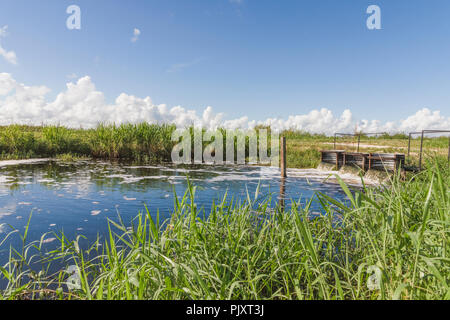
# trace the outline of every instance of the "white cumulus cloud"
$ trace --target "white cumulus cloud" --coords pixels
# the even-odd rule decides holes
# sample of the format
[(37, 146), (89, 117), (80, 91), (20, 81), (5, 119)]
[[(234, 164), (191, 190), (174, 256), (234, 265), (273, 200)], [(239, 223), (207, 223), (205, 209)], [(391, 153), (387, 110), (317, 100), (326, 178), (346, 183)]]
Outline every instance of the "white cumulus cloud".
[(51, 90), (44, 86), (27, 86), (17, 82), (9, 73), (0, 73), (0, 125), (6, 125), (15, 123), (24, 124), (59, 124), (71, 127), (78, 127), (89, 128), (94, 127), (99, 123), (137, 123), (141, 122), (158, 123), (168, 123), (183, 127), (193, 125), (211, 129), (222, 127), (231, 129), (242, 128), (252, 128), (258, 125), (267, 125), (278, 131), (288, 129), (301, 130), (313, 133), (323, 133), (329, 135), (339, 132), (352, 132), (356, 129), (366, 132), (403, 132), (418, 131), (424, 129), (450, 129), (450, 117), (443, 115), (440, 111), (424, 108), (404, 119), (396, 121), (382, 122), (378, 120), (354, 119), (351, 110), (345, 110), (341, 115), (335, 115), (330, 109), (311, 110), (308, 114), (290, 115), (287, 119), (271, 118), (261, 121), (250, 120), (246, 116), (236, 119), (226, 120), (223, 113), (215, 113), (213, 108), (209, 106), (199, 115), (193, 110), (188, 110), (180, 106), (169, 107), (164, 104), (154, 104), (150, 97), (142, 98), (122, 93), (117, 97), (113, 104), (108, 104), (103, 93), (97, 90), (90, 77), (83, 77), (75, 82), (69, 82), (65, 90), (57, 95), (54, 101), (47, 101), (46, 96)]

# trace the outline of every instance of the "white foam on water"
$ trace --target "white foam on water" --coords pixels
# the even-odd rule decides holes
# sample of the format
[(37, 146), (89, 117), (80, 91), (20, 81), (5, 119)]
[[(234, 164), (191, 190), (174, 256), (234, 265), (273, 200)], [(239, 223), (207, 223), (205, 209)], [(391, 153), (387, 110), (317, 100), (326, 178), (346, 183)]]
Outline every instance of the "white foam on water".
[[(215, 174), (218, 176), (211, 178), (207, 178), (208, 182), (213, 182), (234, 181), (251, 181), (270, 180), (280, 177), (280, 172), (279, 168), (274, 167), (262, 166), (253, 166), (249, 167), (237, 166), (231, 171), (205, 170), (196, 170)], [(245, 171), (238, 170), (243, 168)], [(247, 170), (251, 168), (253, 170)]]
[[(169, 183), (173, 183), (170, 181), (175, 180), (181, 180), (186, 181), (187, 179), (187, 177), (185, 176), (169, 176), (171, 177), (166, 177), (169, 181)], [(202, 179), (189, 177), (189, 180), (192, 181), (205, 181)], [(174, 182), (173, 184), (175, 184)]]
[(133, 177), (126, 177), (122, 178), (125, 179), (118, 184), (129, 184), (138, 182), (144, 180), (158, 180), (167, 179), (167, 176), (163, 176), (161, 175), (159, 176), (151, 176)]
[(16, 208), (12, 206), (7, 207), (1, 208), (0, 209), (0, 220), (3, 217), (13, 215), (15, 212)]
[[(197, 169), (189, 168), (172, 168), (164, 166), (157, 166), (146, 165), (142, 166), (126, 166), (123, 168), (132, 169), (155, 169), (166, 172), (186, 173), (195, 172), (213, 173), (218, 174), (223, 174), (224, 172), (223, 171), (219, 171), (202, 168)], [(205, 166), (210, 166), (207, 164), (202, 164)]]
[(168, 167), (158, 166), (144, 165), (146, 166), (125, 166), (122, 168), (131, 169), (164, 169)]
[(106, 178), (123, 178), (121, 179), (129, 178), (133, 178), (133, 176), (129, 174), (110, 174), (112, 175), (107, 175), (103, 177)]
[(10, 182), (14, 180), (12, 177), (6, 176), (0, 176), (0, 184), (5, 184)]
[(33, 164), (51, 161), (51, 159), (47, 158), (43, 158), (45, 159), (35, 159), (17, 160), (8, 160), (0, 161), (0, 167), (17, 165), (24, 164)]
[[(158, 169), (162, 171), (187, 173), (192, 172), (203, 172), (215, 174), (218, 176), (207, 179), (210, 183), (217, 183), (227, 181), (255, 181), (276, 179), (280, 178), (280, 168), (267, 166), (251, 166), (252, 170), (245, 170), (249, 168), (241, 166), (235, 169), (245, 168), (244, 171), (232, 170), (234, 171), (225, 171), (206, 169), (195, 169), (173, 168), (158, 166), (129, 166), (124, 168), (136, 169), (143, 168)], [(330, 182), (335, 183), (337, 182), (335, 177), (336, 171), (325, 171), (314, 169), (287, 169), (288, 177), (299, 178), (306, 178), (322, 182)], [(124, 180), (119, 184), (129, 184), (148, 179), (167, 179), (170, 184), (179, 184), (173, 180), (186, 180), (186, 176), (172, 176), (168, 177), (163, 175), (149, 176), (134, 176), (130, 174), (112, 174), (104, 177), (113, 178), (120, 178)], [(353, 185), (361, 185), (360, 177), (349, 174), (338, 174), (347, 183)], [(190, 178), (191, 181), (201, 181), (204, 179)], [(366, 184), (372, 184), (375, 182), (365, 179)]]
[(50, 243), (56, 240), (56, 238), (49, 238), (44, 240), (41, 242), (45, 244)]
[[(352, 174), (348, 173), (343, 173), (336, 171), (324, 171), (316, 169), (287, 169), (288, 177), (305, 178), (325, 183), (337, 183), (336, 175), (338, 176), (346, 183), (353, 186), (362, 186), (361, 178), (357, 175)], [(368, 185), (376, 185), (380, 184), (377, 181), (369, 179), (363, 177), (364, 183)]]

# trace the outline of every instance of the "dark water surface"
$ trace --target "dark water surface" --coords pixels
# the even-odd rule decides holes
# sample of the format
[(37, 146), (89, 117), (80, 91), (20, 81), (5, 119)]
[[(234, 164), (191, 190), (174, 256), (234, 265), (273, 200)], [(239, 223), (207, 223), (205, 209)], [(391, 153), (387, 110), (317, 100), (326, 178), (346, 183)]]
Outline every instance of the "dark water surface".
[[(247, 194), (246, 187), (252, 198), (259, 183), (261, 199), (272, 193), (273, 206), (279, 201), (280, 185), (279, 168), (239, 166), (157, 166), (147, 165), (141, 166), (121, 163), (82, 161), (70, 163), (51, 161), (41, 163), (0, 166), (0, 242), (13, 227), (23, 233), (28, 218), (32, 212), (29, 241), (39, 240), (44, 233), (62, 231), (70, 239), (75, 239), (78, 234), (94, 240), (107, 232), (107, 217), (116, 221), (118, 211), (126, 225), (140, 212), (145, 211), (145, 204), (154, 217), (159, 209), (162, 220), (169, 218), (174, 206), (174, 189), (180, 199), (187, 188), (187, 174), (192, 184), (198, 186), (196, 201), (198, 208), (203, 207), (207, 216), (214, 200), (221, 200), (227, 190), (229, 199), (233, 197), (245, 201)], [(284, 185), (286, 202), (288, 206), (291, 198), (297, 200), (301, 198), (305, 201), (312, 197), (317, 190), (339, 199), (344, 199), (344, 195), (337, 184), (323, 183), (318, 179), (301, 176), (287, 178)], [(20, 239), (16, 235), (0, 246), (0, 266), (8, 262), (9, 244), (20, 247)], [(47, 249), (58, 245), (51, 233), (45, 236)], [(313, 209), (319, 210), (317, 206)]]

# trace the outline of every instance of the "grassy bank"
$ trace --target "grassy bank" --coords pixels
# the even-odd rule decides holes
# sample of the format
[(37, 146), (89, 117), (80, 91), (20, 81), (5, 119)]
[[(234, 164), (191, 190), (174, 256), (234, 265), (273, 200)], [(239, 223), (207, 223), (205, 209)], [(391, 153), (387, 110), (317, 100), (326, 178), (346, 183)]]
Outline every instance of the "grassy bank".
[[(295, 131), (286, 131), (282, 133), (287, 139), (287, 154), (288, 166), (294, 168), (306, 168), (317, 167), (320, 161), (320, 150), (334, 149), (334, 137), (330, 137), (323, 135), (306, 133)], [(359, 151), (369, 153), (408, 153), (408, 136), (403, 134), (395, 134), (391, 135), (385, 134), (377, 136), (361, 136)], [(427, 159), (431, 159), (435, 157), (447, 157), (449, 146), (449, 137), (431, 137), (429, 136), (424, 138), (423, 151), (423, 157)], [(352, 152), (357, 152), (357, 137), (339, 137), (336, 142), (336, 149)], [(410, 157), (407, 161), (409, 165), (418, 165), (419, 160), (420, 140), (420, 136), (414, 136), (411, 142)]]
[[(22, 159), (50, 157), (69, 159), (85, 158), (118, 159), (151, 162), (162, 162), (171, 160), (171, 152), (175, 144), (170, 140), (176, 126), (166, 125), (154, 125), (143, 123), (142, 124), (106, 125), (100, 125), (93, 129), (70, 129), (58, 126), (25, 126), (15, 125), (0, 127), (0, 160)], [(334, 138), (319, 134), (312, 134), (290, 130), (280, 133), (287, 137), (287, 165), (291, 168), (316, 168), (320, 161), (320, 150), (334, 148)], [(408, 137), (400, 134), (395, 135), (361, 136), (360, 152), (366, 152), (407, 153)], [(446, 156), (448, 152), (448, 138), (442, 137), (426, 138), (424, 142), (425, 157)], [(336, 148), (349, 151), (356, 151), (357, 138), (352, 137), (338, 138)], [(418, 152), (420, 145), (420, 138), (412, 139), (411, 152), (411, 163), (418, 163)], [(246, 155), (248, 155), (250, 139), (246, 138)], [(226, 137), (226, 130), (219, 129), (225, 141)], [(193, 129), (191, 128), (191, 136), (193, 141)], [(224, 146), (224, 157), (226, 157), (226, 151)]]
[[(22, 249), (12, 250), (9, 263), (1, 268), (1, 277), (8, 282), (8, 287), (0, 293), (2, 299), (267, 299), (450, 299), (450, 245), (449, 238), (450, 208), (449, 169), (446, 161), (428, 164), (429, 169), (405, 181), (395, 176), (390, 187), (382, 192), (367, 188), (353, 193), (342, 183), (349, 201), (343, 204), (318, 192), (316, 200), (326, 214), (322, 216), (312, 215), (308, 205), (286, 211), (268, 206), (269, 201), (255, 202), (258, 194), (250, 195), (240, 203), (225, 198), (219, 203), (215, 203), (208, 217), (194, 202), (196, 188), (191, 186), (182, 197), (176, 197), (172, 219), (163, 222), (146, 212), (136, 217), (130, 230), (123, 223), (110, 221), (110, 232), (107, 238), (93, 243), (89, 250), (81, 250), (77, 241), (70, 241), (62, 235), (57, 235), (60, 242), (59, 248), (46, 253), (42, 242), (27, 243), (25, 230)], [(51, 274), (49, 266), (62, 261), (66, 263), (58, 272)], [(43, 267), (32, 270), (30, 261), (44, 261)], [(68, 265), (74, 265), (69, 274), (64, 271)], [(74, 284), (68, 288), (67, 281)]]
[(171, 139), (172, 132), (176, 129), (172, 125), (154, 125), (143, 123), (135, 125), (129, 124), (117, 126), (113, 125), (100, 125), (94, 129), (71, 129), (59, 126), (40, 126), (36, 127), (15, 125), (0, 127), (0, 159), (6, 160), (15, 159), (23, 159), (49, 157), (76, 158), (84, 157), (108, 159), (127, 159), (141, 161), (169, 161), (171, 151), (174, 145)]

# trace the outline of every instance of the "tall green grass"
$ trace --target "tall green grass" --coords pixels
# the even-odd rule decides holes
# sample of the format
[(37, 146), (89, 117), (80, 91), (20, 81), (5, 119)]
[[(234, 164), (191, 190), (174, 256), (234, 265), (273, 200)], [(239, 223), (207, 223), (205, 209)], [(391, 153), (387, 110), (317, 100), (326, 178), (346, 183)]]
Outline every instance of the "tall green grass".
[(172, 148), (174, 144), (171, 140), (171, 135), (176, 127), (168, 125), (155, 125), (142, 123), (140, 124), (123, 124), (118, 126), (114, 125), (100, 124), (94, 129), (71, 129), (59, 126), (48, 126), (34, 127), (14, 125), (0, 128), (0, 159), (19, 159), (37, 157), (59, 157), (63, 156), (100, 158), (111, 159), (127, 159), (141, 161), (169, 161)]
[(100, 124), (96, 129), (91, 131), (90, 142), (91, 156), (98, 158), (120, 159), (119, 158), (139, 160), (162, 160), (169, 161), (171, 150), (174, 144), (171, 140), (172, 131), (176, 130), (174, 126), (164, 125), (155, 125), (144, 123), (138, 124), (124, 124), (119, 126), (113, 125), (108, 125)]
[[(0, 159), (19, 159), (37, 157), (54, 157), (68, 159), (72, 158), (87, 157), (106, 159), (122, 159), (138, 161), (151, 161), (158, 162), (171, 161), (171, 153), (177, 141), (172, 141), (172, 134), (176, 129), (175, 125), (139, 123), (140, 124), (124, 124), (120, 125), (110, 124), (99, 124), (95, 129), (71, 129), (59, 126), (48, 126), (34, 127), (14, 125), (4, 127), (0, 127)], [(223, 151), (224, 161), (226, 158), (226, 148), (227, 130), (219, 127), (218, 131), (223, 135)], [(190, 134), (192, 146), (192, 160), (194, 156), (194, 127), (186, 128)], [(248, 160), (249, 153), (249, 137), (245, 136), (245, 155)], [(271, 134), (268, 129), (268, 153), (270, 157)], [(234, 141), (235, 158), (237, 158), (237, 137)], [(230, 131), (237, 135), (242, 135), (242, 130)], [(205, 141), (203, 145), (203, 151), (210, 142)], [(200, 134), (205, 134), (207, 130), (200, 130)]]
[[(211, 211), (207, 213), (195, 203), (196, 187), (190, 185), (182, 198), (175, 195), (173, 216), (164, 222), (147, 211), (139, 214), (133, 221), (131, 230), (119, 219), (115, 221), (109, 220), (109, 232), (104, 240), (92, 239), (92, 246), (84, 250), (80, 246), (81, 238), (71, 241), (62, 234), (58, 235), (59, 248), (49, 252), (44, 251), (43, 240), (31, 243), (27, 241), (27, 227), (22, 237), (23, 249), (11, 249), (10, 261), (1, 268), (2, 279), (7, 281), (7, 287), (0, 292), (1, 299), (333, 299), (450, 299), (450, 253), (449, 233), (450, 196), (448, 163), (435, 160), (426, 170), (403, 181), (399, 176), (393, 176), (389, 188), (352, 190), (341, 181), (341, 185), (348, 198), (346, 202), (341, 202), (321, 193), (304, 205), (294, 202), (292, 208), (270, 207), (270, 197), (261, 199), (257, 189), (256, 193), (238, 201), (226, 197), (213, 203)], [(80, 287), (68, 289), (66, 284), (70, 275), (64, 271), (68, 265), (75, 265), (75, 276)], [(320, 204), (323, 215), (313, 215), (311, 207), (313, 200)], [(60, 264), (58, 272), (48, 272), (55, 263)], [(40, 268), (32, 265), (40, 260)]]
[(37, 151), (36, 140), (34, 134), (30, 132), (23, 131), (21, 126), (16, 125), (12, 125), (4, 128), (0, 131), (0, 154), (2, 158), (15, 158), (13, 157), (25, 158), (34, 156), (35, 152)]
[[(176, 128), (172, 125), (161, 125), (144, 123), (119, 125), (109, 124), (99, 124), (95, 129), (72, 129), (60, 126), (35, 126), (13, 125), (0, 127), (0, 160), (9, 159), (23, 159), (37, 157), (53, 157), (69, 159), (84, 158), (120, 159), (138, 161), (166, 162), (171, 160), (171, 152), (176, 143), (171, 140), (172, 134)], [(332, 148), (334, 137), (293, 130), (286, 130), (280, 134), (287, 138), (287, 166), (293, 168), (316, 168), (320, 161), (320, 150)], [(364, 152), (402, 152), (406, 153), (408, 142), (407, 136), (403, 134), (389, 135), (385, 134), (378, 136), (361, 136), (361, 144), (382, 144), (383, 148), (360, 148)], [(424, 141), (424, 157), (431, 158), (436, 155), (447, 155), (449, 140), (445, 137), (427, 137)], [(411, 141), (411, 157), (409, 164), (418, 165), (418, 152), (421, 140), (416, 137)], [(354, 143), (348, 146), (338, 145), (342, 149), (352, 150), (356, 148), (357, 137), (344, 137), (338, 139), (337, 143)], [(226, 143), (228, 131), (222, 128), (217, 128), (223, 137), (223, 155), (226, 160)], [(270, 127), (259, 126), (255, 129), (268, 129), (268, 153), (271, 154), (271, 132)], [(249, 137), (245, 137), (245, 157), (249, 161)], [(187, 128), (190, 132), (192, 142), (194, 146), (194, 128)], [(244, 132), (236, 130), (233, 134), (240, 135)], [(237, 159), (237, 138), (234, 143)], [(210, 143), (205, 141), (203, 149)], [(192, 160), (194, 157), (194, 152), (192, 147)], [(202, 129), (202, 135), (207, 132)], [(257, 134), (257, 141), (261, 136)]]

